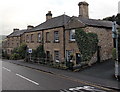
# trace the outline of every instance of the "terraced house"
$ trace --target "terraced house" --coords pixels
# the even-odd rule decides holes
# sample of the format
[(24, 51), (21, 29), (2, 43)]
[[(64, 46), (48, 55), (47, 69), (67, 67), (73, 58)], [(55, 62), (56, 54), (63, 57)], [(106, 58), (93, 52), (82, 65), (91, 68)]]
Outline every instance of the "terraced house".
[[(48, 11), (47, 15), (46, 13), (46, 21), (34, 27), (30, 26), (26, 29), (28, 30), (19, 30), (15, 32), (14, 32), (7, 37), (7, 41), (8, 45), (7, 50), (10, 50), (14, 48), (23, 42), (25, 42), (29, 48), (34, 49), (36, 49), (39, 45), (43, 45), (45, 50), (47, 60), (48, 59), (50, 59), (55, 62), (69, 62), (70, 55), (73, 54), (74, 58), (73, 62), (74, 62), (75, 65), (79, 64), (81, 61), (81, 56), (80, 51), (78, 48), (78, 46), (75, 37), (75, 30), (79, 28), (82, 28), (85, 32), (89, 32), (96, 33), (98, 36), (99, 41), (98, 45), (99, 49), (98, 50), (93, 57), (89, 63), (93, 63), (97, 61), (109, 59), (113, 56), (111, 54), (113, 46), (113, 42), (114, 44), (112, 37), (112, 22), (108, 21), (97, 20), (93, 19), (89, 19), (89, 10), (88, 8), (89, 4), (85, 2), (81, 2), (78, 4), (79, 8), (79, 16), (77, 17), (75, 16), (71, 17), (67, 15), (64, 14), (56, 17), (52, 17), (52, 15), (51, 11)], [(20, 41), (17, 41), (18, 40)]]

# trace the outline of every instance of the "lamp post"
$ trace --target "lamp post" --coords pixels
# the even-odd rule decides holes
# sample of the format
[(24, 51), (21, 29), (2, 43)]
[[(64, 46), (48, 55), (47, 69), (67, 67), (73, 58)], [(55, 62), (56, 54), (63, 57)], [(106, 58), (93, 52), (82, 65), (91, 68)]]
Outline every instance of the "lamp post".
[(115, 76), (117, 79), (118, 81), (119, 72), (119, 68), (118, 55), (118, 31), (116, 25), (117, 27), (116, 21), (114, 21), (112, 27), (112, 37), (115, 38), (116, 44), (116, 55), (115, 68)]

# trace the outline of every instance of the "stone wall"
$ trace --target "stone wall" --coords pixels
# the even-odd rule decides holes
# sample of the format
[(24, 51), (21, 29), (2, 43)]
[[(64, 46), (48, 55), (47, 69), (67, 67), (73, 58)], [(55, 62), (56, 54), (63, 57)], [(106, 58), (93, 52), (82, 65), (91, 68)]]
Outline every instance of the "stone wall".
[(102, 28), (94, 27), (86, 27), (84, 30), (87, 32), (92, 32), (97, 34), (98, 36), (99, 41), (98, 46), (102, 47), (100, 49), (100, 56), (101, 60), (106, 60), (111, 58), (112, 57), (112, 53), (113, 45), (112, 33), (111, 29)]
[[(25, 37), (24, 37), (26, 45), (27, 43), (28, 48), (32, 49), (36, 49), (38, 46), (42, 44), (42, 35), (42, 31), (35, 31), (37, 32), (33, 32), (25, 33)], [(40, 33), (41, 35), (41, 42), (38, 42), (38, 33)], [(31, 35), (33, 35), (32, 40), (31, 39)]]
[[(46, 30), (44, 30), (44, 35), (43, 33), (44, 37), (44, 46), (45, 52), (48, 51), (50, 52), (50, 56), (53, 61), (54, 59), (54, 51), (59, 51), (59, 57), (60, 61), (64, 61), (64, 44), (63, 33), (63, 29), (64, 31), (63, 27), (59, 27), (61, 28), (57, 28)], [(57, 42), (54, 41), (54, 32), (57, 31), (58, 31), (59, 37), (59, 41)], [(49, 32), (49, 38), (48, 36), (49, 41), (47, 41), (46, 37), (46, 33)]]

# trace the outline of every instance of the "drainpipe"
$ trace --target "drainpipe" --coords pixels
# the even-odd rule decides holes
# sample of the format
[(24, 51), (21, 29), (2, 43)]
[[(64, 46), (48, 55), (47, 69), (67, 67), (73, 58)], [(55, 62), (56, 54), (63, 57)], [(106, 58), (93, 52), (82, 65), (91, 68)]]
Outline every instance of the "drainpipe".
[(64, 61), (65, 59), (65, 41), (66, 43), (65, 36), (65, 27), (63, 25), (63, 45), (64, 57)]

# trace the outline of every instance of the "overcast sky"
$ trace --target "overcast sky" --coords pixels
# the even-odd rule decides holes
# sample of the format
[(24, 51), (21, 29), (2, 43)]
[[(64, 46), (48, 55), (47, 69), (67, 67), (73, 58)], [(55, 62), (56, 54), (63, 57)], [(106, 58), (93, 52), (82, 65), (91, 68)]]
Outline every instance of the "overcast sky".
[(65, 13), (66, 15), (73, 16), (77, 16), (79, 15), (79, 11), (78, 4), (80, 1), (85, 1), (89, 3), (89, 17), (95, 19), (101, 19), (109, 16), (116, 15), (118, 12), (118, 1), (120, 1), (120, 0), (0, 0), (0, 28), (1, 34), (5, 34), (6, 35), (10, 34), (13, 30), (13, 28), (26, 29), (27, 27), (27, 25), (31, 25), (35, 26), (45, 21), (46, 19), (46, 17), (45, 16), (48, 11), (51, 11), (54, 17), (61, 15)]

